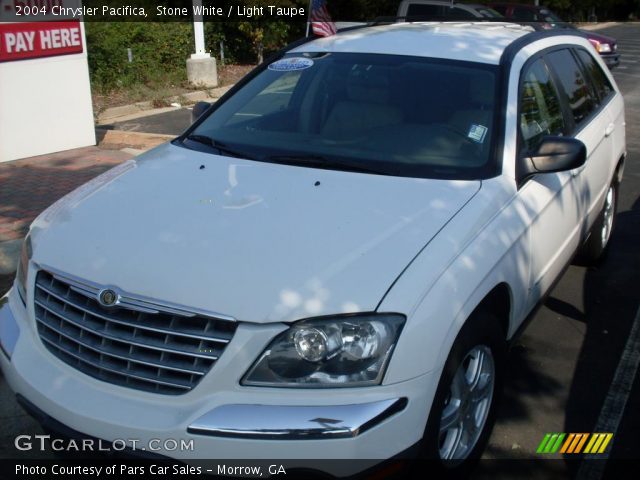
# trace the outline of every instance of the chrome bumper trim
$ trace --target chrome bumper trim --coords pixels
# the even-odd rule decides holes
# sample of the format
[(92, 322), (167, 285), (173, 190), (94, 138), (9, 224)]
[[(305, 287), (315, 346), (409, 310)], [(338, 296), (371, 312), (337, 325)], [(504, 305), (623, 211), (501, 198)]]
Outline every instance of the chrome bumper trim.
[(155, 299), (139, 295), (135, 295), (121, 290), (118, 287), (98, 284), (58, 270), (45, 264), (36, 265), (38, 270), (44, 270), (55, 277), (54, 278), (67, 284), (75, 291), (91, 298), (97, 298), (100, 291), (107, 288), (116, 291), (120, 297), (114, 306), (120, 306), (129, 309), (145, 313), (156, 314), (160, 312), (187, 317), (193, 317), (197, 315), (220, 320), (232, 322), (236, 322), (235, 318), (230, 316), (206, 310), (194, 308)]
[(0, 298), (0, 348), (5, 356), (10, 359), (12, 355), (20, 333), (20, 330), (13, 313), (9, 304), (9, 292), (6, 295)]
[(197, 419), (187, 429), (188, 433), (212, 436), (245, 438), (290, 440), (352, 438), (375, 426), (391, 416), (403, 410), (407, 404), (407, 398), (400, 398), (362, 404), (331, 406), (284, 406), (262, 405), (226, 405), (216, 408)]

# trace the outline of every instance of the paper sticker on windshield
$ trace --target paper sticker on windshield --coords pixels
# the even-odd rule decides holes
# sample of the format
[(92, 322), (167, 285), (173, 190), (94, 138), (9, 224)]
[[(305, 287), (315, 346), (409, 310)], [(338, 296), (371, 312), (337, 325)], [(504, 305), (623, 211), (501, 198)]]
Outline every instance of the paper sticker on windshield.
[(483, 143), (488, 129), (484, 126), (480, 125), (472, 124), (470, 128), (467, 136), (472, 140), (478, 143)]
[(314, 65), (314, 61), (307, 58), (297, 57), (293, 57), (279, 60), (269, 65), (267, 69), (274, 71), (280, 71), (284, 72), (302, 70), (306, 69)]

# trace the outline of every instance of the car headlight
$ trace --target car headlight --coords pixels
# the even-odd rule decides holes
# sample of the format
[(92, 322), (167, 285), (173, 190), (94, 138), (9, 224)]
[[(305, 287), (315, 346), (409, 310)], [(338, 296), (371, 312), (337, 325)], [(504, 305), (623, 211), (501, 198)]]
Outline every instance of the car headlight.
[(598, 46), (598, 51), (601, 53), (607, 53), (611, 52), (611, 48), (610, 44), (606, 43), (599, 43)]
[(593, 39), (588, 39), (599, 53), (608, 53), (612, 52), (611, 45), (607, 43), (602, 43), (598, 41)]
[(318, 387), (347, 387), (377, 385), (381, 383), (389, 359), (405, 321), (405, 316), (397, 314), (358, 314), (330, 317), (325, 317), (298, 322), (276, 337), (249, 370), (241, 383), (245, 386), (297, 387), (311, 388)]
[(16, 283), (19, 294), (24, 304), (26, 303), (27, 295), (26, 297), (27, 290), (26, 286), (29, 262), (32, 256), (32, 248), (30, 235), (27, 235), (23, 242), (19, 261), (16, 274)]

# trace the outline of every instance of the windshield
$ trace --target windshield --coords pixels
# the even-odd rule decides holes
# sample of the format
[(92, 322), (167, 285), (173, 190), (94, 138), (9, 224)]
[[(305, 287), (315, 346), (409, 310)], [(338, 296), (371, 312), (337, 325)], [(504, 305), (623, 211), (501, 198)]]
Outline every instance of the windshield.
[(183, 142), (184, 147), (201, 149), (208, 147), (215, 153), (231, 152), (255, 160), (410, 177), (474, 179), (490, 177), (496, 173), (490, 160), (494, 134), (495, 79), (497, 67), (483, 64), (392, 55), (341, 53), (290, 54), (268, 66), (210, 114)]

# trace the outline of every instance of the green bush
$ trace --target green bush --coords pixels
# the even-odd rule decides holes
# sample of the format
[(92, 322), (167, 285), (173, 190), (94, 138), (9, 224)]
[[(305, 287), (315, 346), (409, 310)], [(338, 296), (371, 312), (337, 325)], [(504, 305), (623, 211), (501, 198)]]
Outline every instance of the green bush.
[[(186, 72), (185, 61), (193, 51), (193, 28), (191, 23), (113, 22), (114, 23), (86, 22), (86, 29), (89, 69), (93, 87), (102, 92), (138, 84), (172, 83), (186, 81)], [(127, 48), (131, 48), (133, 56), (132, 62), (128, 61)]]
[[(186, 82), (186, 61), (194, 51), (193, 23), (189, 22), (86, 22), (86, 31), (89, 69), (93, 88), (100, 93), (107, 93), (113, 90), (143, 85), (155, 88), (169, 84), (181, 84)], [(258, 60), (261, 46), (266, 54), (278, 49), (290, 41), (304, 35), (304, 24), (289, 24), (282, 22), (205, 22), (205, 34), (206, 48), (214, 57), (219, 58), (220, 41), (224, 41), (225, 63), (255, 64)], [(128, 61), (128, 47), (132, 50), (133, 57), (132, 62)]]

